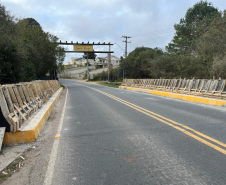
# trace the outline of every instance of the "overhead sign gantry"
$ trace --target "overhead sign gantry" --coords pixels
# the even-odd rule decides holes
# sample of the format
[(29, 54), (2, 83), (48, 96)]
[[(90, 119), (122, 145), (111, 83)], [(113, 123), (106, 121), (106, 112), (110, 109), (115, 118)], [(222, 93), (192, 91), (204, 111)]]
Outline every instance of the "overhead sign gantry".
[[(111, 45), (114, 45), (109, 42), (110, 43), (99, 43), (101, 42), (97, 43), (94, 42), (90, 43), (91, 42), (86, 43), (82, 42), (82, 43), (75, 42), (75, 44), (73, 41), (69, 42), (65, 41), (67, 42), (61, 42), (61, 41), (56, 43), (59, 45), (73, 45), (73, 49), (75, 50), (71, 51), (65, 51), (65, 53), (107, 53), (108, 55), (108, 81), (111, 73), (112, 73), (111, 68), (111, 53), (115, 53), (114, 52), (110, 50)], [(95, 45), (99, 46), (104, 45), (108, 45), (109, 47), (109, 51), (94, 51), (93, 46)], [(88, 57), (87, 59), (87, 78), (88, 76)]]
[[(57, 42), (57, 44), (62, 45), (73, 45), (74, 49), (74, 51), (64, 51), (67, 53), (72, 53), (70, 52), (79, 53), (115, 53), (112, 51), (110, 51), (110, 46), (114, 44), (108, 43), (99, 43), (101, 42), (97, 43), (93, 42), (94, 43), (87, 42), (89, 43), (83, 43), (85, 42), (80, 43), (71, 41), (72, 42), (63, 42), (59, 41), (61, 42)], [(94, 51), (93, 48), (94, 45), (100, 46), (101, 45), (108, 45), (109, 47), (109, 51)]]

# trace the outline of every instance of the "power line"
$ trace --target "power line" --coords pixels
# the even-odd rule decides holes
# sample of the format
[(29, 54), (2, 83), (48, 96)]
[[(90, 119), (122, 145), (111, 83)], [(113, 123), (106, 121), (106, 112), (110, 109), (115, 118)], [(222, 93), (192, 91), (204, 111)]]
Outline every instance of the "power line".
[[(123, 36), (120, 38), (125, 38), (125, 40), (121, 42), (125, 42), (126, 43), (125, 46), (125, 58), (127, 55), (127, 43), (131, 43), (132, 42), (128, 42), (127, 39), (131, 38), (135, 39), (134, 38), (142, 37), (146, 37), (154, 35), (159, 35), (164, 34), (171, 33), (176, 31), (175, 28), (171, 28), (173, 27), (169, 28), (168, 28), (154, 31), (142, 33), (134, 35), (128, 36)], [(208, 26), (213, 23), (208, 21), (218, 21), (220, 18), (222, 21), (226, 18), (222, 17), (218, 17), (216, 18), (210, 19), (206, 19), (204, 20), (207, 27)], [(194, 26), (193, 23), (188, 23), (190, 24), (183, 25), (186, 26)], [(113, 44), (117, 44), (120, 48), (123, 52), (123, 50), (120, 45), (119, 45), (116, 43)], [(164, 48), (160, 48), (164, 50), (166, 49)], [(114, 40), (118, 40), (120, 39), (116, 39)], [(179, 22), (178, 25), (180, 24)]]
[(124, 51), (118, 43), (113, 43), (116, 44), (120, 47), (119, 48), (123, 51), (124, 54)]
[(133, 38), (149, 37), (155, 35), (159, 35), (171, 33), (175, 32), (173, 29), (172, 31), (164, 32), (153, 32), (152, 34), (150, 33), (145, 35), (141, 35)]
[[(131, 35), (132, 38), (140, 37), (144, 37), (153, 35), (157, 35), (169, 33), (173, 32), (176, 30), (173, 28), (167, 28), (165, 29), (159, 30), (143, 33), (138, 34), (134, 35)], [(204, 22), (205, 21), (206, 26), (210, 26), (208, 25), (212, 24), (213, 21), (217, 21), (221, 19), (222, 20), (225, 18), (223, 17), (217, 17), (215, 18), (205, 19), (201, 20), (202, 23), (202, 21)], [(194, 24), (192, 23), (188, 23), (190, 24), (186, 24), (185, 26), (194, 26)], [(178, 25), (180, 24), (179, 22)], [(199, 22), (198, 20), (197, 22)]]
[(156, 34), (161, 33), (165, 33), (174, 31), (174, 28), (165, 28), (167, 29), (158, 30), (144, 33), (137, 34), (135, 35), (130, 36), (133, 37), (140, 37), (138, 36), (153, 34), (154, 32), (154, 34), (158, 33)]

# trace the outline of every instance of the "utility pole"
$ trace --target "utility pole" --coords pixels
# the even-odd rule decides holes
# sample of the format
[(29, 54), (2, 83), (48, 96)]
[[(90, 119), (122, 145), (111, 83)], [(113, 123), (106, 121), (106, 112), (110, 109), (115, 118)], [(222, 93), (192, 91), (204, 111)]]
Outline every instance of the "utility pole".
[(88, 75), (89, 77), (89, 73), (88, 62), (88, 57), (89, 53), (87, 53), (87, 78), (89, 81)]
[[(121, 42), (125, 42), (125, 59), (127, 56), (127, 43), (131, 43), (131, 41), (129, 42), (126, 40), (132, 37), (129, 36), (123, 36), (121, 37), (126, 39), (125, 40)], [(126, 70), (122, 69), (122, 75), (124, 81), (124, 77), (125, 71)]]
[(127, 39), (132, 38), (129, 36), (123, 36), (121, 37), (126, 39), (123, 41), (121, 41), (126, 43), (125, 46), (125, 59), (127, 56), (127, 43), (131, 43), (132, 42), (128, 42)]
[[(111, 55), (112, 54), (108, 53), (108, 83), (109, 81), (110, 75), (112, 74), (111, 67)], [(110, 44), (109, 46), (109, 53), (110, 51)]]

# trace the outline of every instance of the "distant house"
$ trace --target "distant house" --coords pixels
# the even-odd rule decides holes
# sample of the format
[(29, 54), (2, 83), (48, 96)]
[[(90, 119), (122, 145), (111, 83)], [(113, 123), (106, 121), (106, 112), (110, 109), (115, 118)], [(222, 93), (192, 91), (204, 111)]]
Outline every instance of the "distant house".
[(81, 58), (72, 57), (67, 61), (66, 65), (84, 65), (84, 63), (85, 59), (81, 57)]
[(111, 55), (111, 65), (112, 63), (113, 67), (115, 66), (119, 66), (120, 62), (120, 58), (117, 57), (113, 55)]
[[(94, 65), (94, 61), (95, 63), (94, 59), (88, 59), (89, 64)], [(82, 65), (86, 66), (87, 64), (87, 59), (84, 59), (83, 63), (82, 61)]]
[(96, 57), (96, 62), (95, 60), (94, 65), (101, 67), (106, 67), (107, 65), (107, 61), (106, 57)]
[(67, 62), (66, 65), (74, 65), (75, 64), (75, 60), (76, 58), (75, 57), (71, 57)]
[(85, 59), (82, 57), (81, 58), (77, 58), (75, 59), (75, 63), (78, 65), (83, 65), (83, 63)]
[[(98, 66), (99, 67), (107, 67), (108, 63), (108, 58), (106, 57), (96, 57), (95, 61), (92, 59), (88, 59), (89, 64)], [(81, 65), (86, 66), (87, 64), (87, 59), (84, 59), (82, 56), (81, 58), (71, 57), (66, 64), (67, 65), (78, 65), (76, 66)], [(111, 55), (111, 63), (113, 66), (114, 67), (119, 66), (120, 62), (120, 58), (117, 57), (113, 55)]]
[[(106, 67), (108, 64), (108, 57), (97, 57), (95, 63), (94, 61), (94, 65), (100, 66), (102, 67)], [(120, 58), (117, 57), (113, 55), (111, 55), (111, 65), (112, 63), (113, 67), (115, 67), (119, 66), (120, 62)]]

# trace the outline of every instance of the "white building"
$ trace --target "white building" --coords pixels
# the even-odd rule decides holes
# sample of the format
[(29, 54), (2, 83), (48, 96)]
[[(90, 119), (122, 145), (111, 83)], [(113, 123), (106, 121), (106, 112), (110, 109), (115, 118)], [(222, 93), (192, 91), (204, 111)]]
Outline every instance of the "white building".
[[(103, 67), (107, 66), (108, 62), (108, 57), (97, 57), (95, 63), (94, 61), (94, 65), (102, 66)], [(113, 66), (114, 67), (119, 66), (120, 62), (120, 58), (117, 57), (113, 55), (111, 55), (111, 63)]]
[(117, 57), (113, 55), (111, 55), (111, 65), (112, 63), (113, 67), (115, 66), (119, 66), (120, 62), (120, 58)]
[[(89, 64), (98, 66), (103, 67), (107, 67), (108, 63), (108, 57), (96, 57), (95, 62), (93, 59), (89, 59), (88, 58)], [(81, 58), (71, 57), (66, 64), (67, 65), (81, 65), (86, 66), (87, 64), (87, 59), (84, 59), (82, 56)], [(119, 66), (120, 62), (120, 58), (117, 57), (113, 55), (111, 55), (111, 63), (113, 66), (114, 67)]]
[(75, 61), (76, 58), (75, 57), (71, 57), (67, 62), (66, 65), (72, 65), (76, 64)]
[[(94, 59), (88, 59), (88, 61), (90, 65), (94, 65), (94, 61), (95, 63)], [(87, 65), (87, 59), (85, 59), (82, 61), (82, 65), (85, 66)]]

